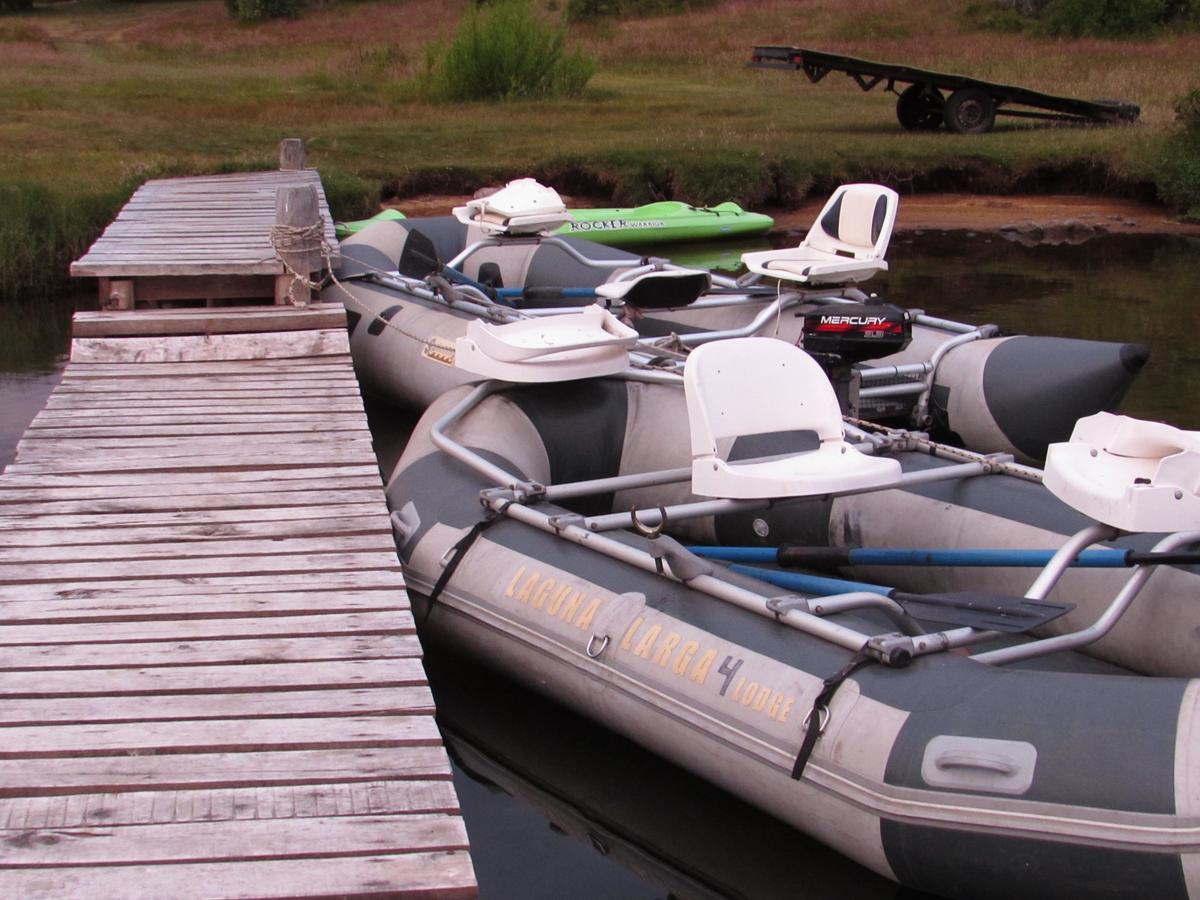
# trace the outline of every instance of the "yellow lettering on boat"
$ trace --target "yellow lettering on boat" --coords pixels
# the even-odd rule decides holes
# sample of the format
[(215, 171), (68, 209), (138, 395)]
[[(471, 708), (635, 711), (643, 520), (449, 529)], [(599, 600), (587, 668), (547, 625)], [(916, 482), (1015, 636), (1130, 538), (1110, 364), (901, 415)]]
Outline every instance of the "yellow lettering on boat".
[(589, 604), (576, 622), (576, 626), (581, 629), (589, 628), (598, 611), (602, 602), (599, 597), (593, 597)]
[(644, 618), (640, 616), (635, 618), (628, 628), (619, 645), (620, 649), (626, 650), (630, 650), (632, 646), (633, 638), (644, 622)]
[(759, 688), (758, 683), (752, 681), (745, 686), (745, 690), (740, 699), (740, 702), (744, 707), (750, 704)]
[(772, 719), (777, 719), (781, 703), (783, 699), (783, 694), (777, 691), (772, 693), (767, 710), (767, 715)]
[(678, 675), (684, 675), (699, 647), (698, 643), (692, 639), (684, 643), (680, 649), (671, 667), (671, 671)]
[(766, 686), (761, 686), (758, 691), (751, 706), (755, 711), (759, 712), (763, 711), (771, 694), (770, 688)]
[(569, 585), (561, 585), (553, 596), (546, 605), (546, 612), (550, 615), (557, 615), (565, 599), (570, 593), (572, 589)]
[(704, 653), (694, 666), (688, 676), (689, 679), (698, 684), (703, 684), (717, 655), (715, 650), (710, 649)]
[(671, 653), (681, 640), (681, 635), (670, 631), (660, 644), (654, 655), (653, 662), (664, 668), (667, 666)]
[(570, 600), (566, 602), (558, 618), (570, 625), (581, 604), (583, 597), (583, 592), (579, 590), (574, 590)]
[(794, 703), (794, 697), (787, 697), (783, 703), (776, 721), (781, 723), (785, 722), (788, 713), (791, 709)]
[(538, 609), (542, 608), (549, 593), (553, 589), (556, 584), (555, 578), (546, 578), (538, 587), (530, 604), (532, 608)]
[(517, 570), (504, 593), (508, 597), (513, 597), (517, 583), (526, 570), (526, 566), (522, 565)]
[(658, 624), (650, 626), (642, 637), (634, 651), (634, 655), (648, 659), (650, 656), (653, 645), (661, 631), (661, 627)]
[(536, 571), (530, 573), (519, 589), (516, 598), (522, 603), (528, 604), (535, 587), (541, 579), (540, 574)]
[(730, 700), (737, 701), (745, 678), (738, 677), (733, 688), (729, 693)]

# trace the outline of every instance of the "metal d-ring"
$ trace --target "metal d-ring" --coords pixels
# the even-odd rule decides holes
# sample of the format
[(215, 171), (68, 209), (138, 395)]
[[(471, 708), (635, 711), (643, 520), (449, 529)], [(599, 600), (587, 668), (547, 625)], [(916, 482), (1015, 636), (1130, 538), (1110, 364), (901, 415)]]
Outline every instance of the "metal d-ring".
[(668, 516), (665, 507), (661, 504), (657, 507), (660, 513), (660, 520), (657, 526), (645, 526), (638, 518), (638, 512), (636, 506), (631, 508), (630, 513), (632, 526), (638, 534), (649, 539), (653, 539), (659, 536), (663, 531), (667, 523)]
[[(829, 722), (831, 715), (828, 706), (821, 706), (816, 708), (818, 714), (817, 721), (817, 726), (818, 734), (824, 734)], [(811, 722), (813, 710), (810, 710), (803, 720), (802, 725), (803, 729), (807, 731)]]
[(605, 635), (599, 639), (598, 648), (592, 649), (597, 641), (597, 635), (592, 634), (589, 639), (585, 649), (585, 653), (589, 658), (596, 659), (602, 654), (610, 642), (610, 635)]

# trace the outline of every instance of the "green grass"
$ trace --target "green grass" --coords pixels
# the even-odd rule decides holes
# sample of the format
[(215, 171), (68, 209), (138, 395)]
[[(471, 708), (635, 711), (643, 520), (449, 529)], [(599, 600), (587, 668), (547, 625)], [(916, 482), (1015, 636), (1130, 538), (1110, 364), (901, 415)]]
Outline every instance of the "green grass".
[[(21, 194), (20, 214), (0, 216), (0, 294), (29, 291), (63, 276), (65, 261), (101, 229), (121, 199), (145, 177), (271, 167), (279, 138), (301, 136), (325, 180), (336, 217), (367, 215), (384, 195), (438, 190), (467, 191), (503, 178), (529, 174), (619, 204), (670, 196), (703, 204), (731, 198), (755, 206), (789, 202), (848, 178), (876, 178), (908, 190), (946, 188), (1004, 191), (1022, 187), (1143, 192), (1154, 183), (1174, 126), (1173, 100), (1195, 86), (1200, 35), (1174, 33), (1140, 41), (1060, 40), (971, 26), (966, 2), (871, 0), (849, 5), (833, 0), (713, 3), (682, 14), (572, 24), (566, 46), (595, 58), (597, 70), (580, 97), (550, 101), (436, 102), (424, 101), (419, 82), (429, 42), (449, 39), (464, 3), (344, 1), (306, 10), (302, 18), (244, 26), (229, 19), (222, 0), (123, 3), (82, 0), (0, 19), (0, 191)], [(1015, 83), (1072, 97), (1126, 97), (1142, 105), (1142, 121), (1133, 128), (1037, 128), (1005, 121), (989, 136), (909, 135), (895, 123), (894, 97), (877, 90), (866, 94), (838, 73), (813, 86), (799, 73), (760, 71), (745, 66), (753, 43), (791, 43)]]

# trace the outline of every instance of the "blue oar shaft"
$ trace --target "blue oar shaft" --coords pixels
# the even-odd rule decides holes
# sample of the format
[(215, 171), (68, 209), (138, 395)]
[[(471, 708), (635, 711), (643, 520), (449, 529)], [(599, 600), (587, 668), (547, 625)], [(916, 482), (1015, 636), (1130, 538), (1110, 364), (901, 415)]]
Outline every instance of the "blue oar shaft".
[(894, 589), (886, 586), (815, 575), (782, 571), (738, 564), (732, 564), (730, 570), (791, 590), (817, 596), (828, 596), (846, 593), (859, 592), (877, 593), (889, 597)]
[[(892, 566), (1021, 567), (1044, 568), (1055, 552), (1048, 550), (982, 548), (945, 549), (941, 548), (784, 548), (719, 546), (689, 548), (695, 555), (732, 562), (751, 563), (777, 563), (784, 565), (817, 567), (835, 565)], [(1112, 548), (1093, 548), (1082, 552), (1072, 565), (1089, 568), (1118, 568), (1130, 565), (1128, 550)]]
[(594, 288), (572, 287), (564, 287), (562, 288), (536, 288), (532, 289), (516, 288), (496, 288), (496, 293), (499, 297), (508, 298), (521, 298), (527, 296), (532, 296), (592, 299), (596, 297)]

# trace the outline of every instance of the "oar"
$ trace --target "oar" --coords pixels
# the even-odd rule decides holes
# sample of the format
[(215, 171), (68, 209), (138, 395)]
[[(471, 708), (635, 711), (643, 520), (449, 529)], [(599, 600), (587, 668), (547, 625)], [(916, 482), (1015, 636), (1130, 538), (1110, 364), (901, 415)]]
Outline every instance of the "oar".
[(423, 279), (436, 275), (440, 276), (449, 282), (475, 288), (494, 301), (499, 299), (497, 292), (494, 288), (476, 281), (463, 273), (444, 264), (439, 258), (433, 241), (425, 234), (417, 229), (411, 229), (408, 234), (397, 266), (398, 272), (405, 277)]
[[(742, 563), (772, 563), (787, 568), (833, 568), (845, 566), (1027, 567), (1044, 568), (1056, 551), (1035, 549), (967, 548), (895, 548), (817, 547), (783, 545), (777, 548), (724, 546), (710, 547), (695, 546), (687, 548), (698, 556)], [(1116, 548), (1093, 548), (1082, 551), (1071, 565), (1084, 568), (1119, 568), (1147, 564), (1200, 565), (1200, 551), (1179, 551), (1163, 553)]]
[(1013, 633), (1028, 631), (1055, 619), (1074, 608), (1074, 604), (1048, 601), (970, 591), (933, 594), (912, 594), (882, 585), (734, 564), (729, 569), (790, 590), (817, 596), (828, 596), (856, 592), (876, 593), (889, 598), (900, 604), (909, 615), (922, 620), (950, 625)]

